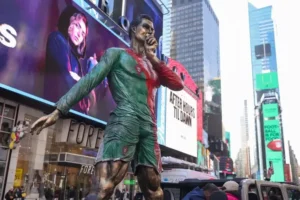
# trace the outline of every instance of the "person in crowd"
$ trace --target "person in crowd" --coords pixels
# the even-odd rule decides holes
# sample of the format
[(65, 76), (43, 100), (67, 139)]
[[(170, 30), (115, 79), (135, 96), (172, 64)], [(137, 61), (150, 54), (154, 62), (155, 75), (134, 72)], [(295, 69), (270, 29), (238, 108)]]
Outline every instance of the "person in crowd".
[(134, 198), (134, 200), (143, 200), (143, 193), (141, 192), (137, 192)]
[(26, 195), (25, 191), (23, 186), (15, 188), (14, 192), (13, 190), (14, 198), (14, 199), (23, 200), (25, 199)]
[[(86, 45), (88, 30), (88, 24), (87, 17), (73, 6), (68, 6), (61, 14), (58, 21), (57, 30), (52, 32), (48, 37), (46, 51), (46, 59), (44, 87), (44, 97), (48, 100), (55, 102), (60, 97), (72, 88), (84, 75), (84, 71), (79, 60), (84, 58), (85, 56), (87, 46)], [(87, 114), (92, 104), (94, 104), (96, 100), (96, 96), (93, 89), (89, 95), (80, 101), (78, 105), (75, 105), (75, 109), (86, 114)]]
[(83, 190), (84, 189), (80, 188), (79, 193), (79, 200), (82, 200), (83, 198)]
[(116, 187), (115, 194), (115, 198), (116, 200), (120, 200), (121, 192), (118, 187), (117, 189)]
[(211, 194), (217, 191), (220, 191), (218, 187), (215, 184), (209, 183), (202, 188), (197, 187), (195, 188), (185, 196), (182, 200), (206, 200), (210, 199)]
[(5, 198), (5, 200), (13, 200), (14, 198), (14, 189), (12, 188), (6, 193)]
[(70, 200), (74, 200), (75, 196), (76, 196), (75, 189), (72, 185), (69, 190), (69, 194), (68, 195)]
[(228, 200), (236, 200), (240, 199), (239, 187), (238, 183), (237, 183), (234, 181), (228, 181), (224, 183), (222, 187), (222, 190), (226, 193), (227, 197)]

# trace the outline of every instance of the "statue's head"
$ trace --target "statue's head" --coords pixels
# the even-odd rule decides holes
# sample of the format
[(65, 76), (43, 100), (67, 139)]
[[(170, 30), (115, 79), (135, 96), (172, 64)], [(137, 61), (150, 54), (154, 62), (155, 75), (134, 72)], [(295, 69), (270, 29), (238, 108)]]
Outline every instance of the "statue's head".
[(136, 19), (131, 22), (129, 30), (129, 36), (131, 40), (136, 40), (140, 42), (144, 42), (148, 36), (154, 36), (155, 30), (154, 31), (153, 19), (149, 16), (145, 14), (140, 14)]

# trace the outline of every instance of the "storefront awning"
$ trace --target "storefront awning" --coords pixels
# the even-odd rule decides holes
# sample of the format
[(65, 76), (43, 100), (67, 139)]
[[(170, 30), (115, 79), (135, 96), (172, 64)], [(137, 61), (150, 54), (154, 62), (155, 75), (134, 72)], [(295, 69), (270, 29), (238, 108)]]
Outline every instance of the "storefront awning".
[(95, 161), (95, 158), (90, 156), (86, 156), (78, 154), (76, 154), (65, 152), (62, 152), (58, 153), (46, 154), (45, 157), (44, 162), (51, 164), (56, 164), (66, 166), (70, 166), (79, 167), (82, 165), (94, 165)]

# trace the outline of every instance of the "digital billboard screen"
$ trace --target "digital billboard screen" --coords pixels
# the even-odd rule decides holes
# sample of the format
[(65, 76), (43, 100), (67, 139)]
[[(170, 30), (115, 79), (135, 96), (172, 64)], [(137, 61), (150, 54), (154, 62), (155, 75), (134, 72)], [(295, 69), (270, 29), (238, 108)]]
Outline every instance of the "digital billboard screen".
[(279, 120), (265, 120), (264, 123), (264, 136), (266, 167), (268, 177), (270, 177), (271, 181), (282, 182), (284, 181), (284, 166), (283, 159), (282, 146), (281, 133), (280, 124)]
[[(16, 0), (0, 1), (0, 87), (14, 91), (23, 94), (52, 105), (72, 87), (78, 80), (89, 72), (95, 65), (99, 61), (101, 56), (106, 49), (112, 47), (128, 48), (128, 44), (121, 39), (114, 33), (106, 27), (85, 8), (83, 9), (77, 5), (77, 1), (53, 0), (28, 0), (24, 1)], [(116, 106), (110, 92), (107, 80), (105, 80), (87, 96), (73, 107), (73, 112), (83, 116), (104, 123), (107, 121), (110, 113)], [(132, 15), (135, 17), (137, 13)], [(151, 17), (156, 18), (152, 14)], [(158, 31), (162, 29), (161, 26)]]
[(278, 103), (272, 103), (270, 104), (263, 104), (262, 114), (264, 118), (263, 125), (263, 132), (265, 156), (266, 174), (272, 181), (280, 182), (284, 181), (284, 166), (283, 153), (283, 149), (280, 120), (276, 119), (269, 119), (279, 116)]

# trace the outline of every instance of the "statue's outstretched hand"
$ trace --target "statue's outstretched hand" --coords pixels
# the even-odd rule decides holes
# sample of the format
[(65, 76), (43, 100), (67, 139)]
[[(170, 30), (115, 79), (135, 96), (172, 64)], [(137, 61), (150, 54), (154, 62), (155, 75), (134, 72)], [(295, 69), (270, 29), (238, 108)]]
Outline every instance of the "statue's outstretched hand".
[(56, 110), (51, 113), (51, 114), (44, 116), (40, 118), (32, 124), (31, 129), (31, 133), (34, 134), (36, 133), (38, 136), (43, 129), (48, 127), (56, 123), (60, 116), (60, 111), (56, 109)]

